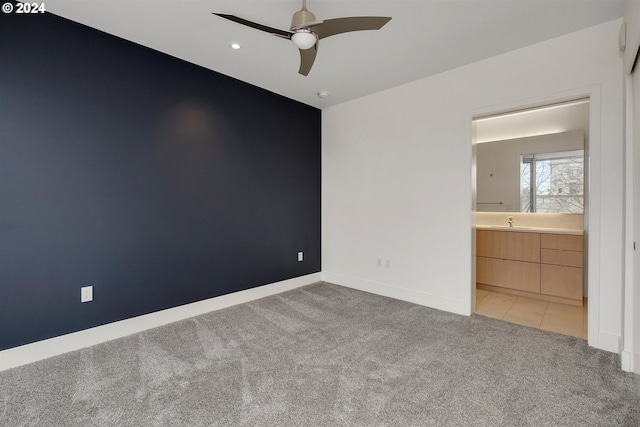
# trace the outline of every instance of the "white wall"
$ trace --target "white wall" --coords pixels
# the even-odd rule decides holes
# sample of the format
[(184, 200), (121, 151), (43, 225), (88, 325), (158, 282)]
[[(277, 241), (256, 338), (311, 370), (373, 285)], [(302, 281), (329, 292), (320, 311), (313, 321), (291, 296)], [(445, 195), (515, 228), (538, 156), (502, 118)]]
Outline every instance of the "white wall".
[[(472, 305), (472, 155), (470, 122), (475, 113), (489, 113), (524, 106), (540, 105), (553, 100), (591, 96), (591, 142), (589, 261), (590, 304), (589, 341), (591, 345), (618, 352), (621, 332), (623, 194), (622, 177), (623, 124), (622, 60), (617, 47), (621, 19), (492, 58), (323, 110), (323, 225), (322, 258), (324, 280), (461, 314), (470, 314)], [(391, 260), (391, 268), (377, 267), (378, 257)]]
[[(520, 167), (522, 155), (563, 151), (580, 150), (584, 148), (584, 133), (580, 130), (573, 131), (481, 143), (476, 148), (477, 210), (487, 212), (520, 212), (520, 185), (521, 171)], [(504, 204), (486, 204), (500, 201)]]
[(633, 207), (632, 211), (633, 225), (633, 240), (636, 246), (633, 252), (632, 270), (633, 302), (630, 321), (632, 322), (631, 331), (633, 334), (633, 350), (634, 360), (632, 368), (636, 374), (640, 374), (640, 67), (636, 66), (636, 69), (632, 76), (633, 110), (632, 128), (633, 160), (633, 170), (631, 176), (633, 177), (632, 194), (632, 200), (629, 201)]
[[(640, 67), (636, 61), (640, 44), (640, 2), (636, 0), (628, 0), (625, 9), (626, 37), (626, 48), (624, 52), (625, 73), (626, 117), (626, 186), (626, 223), (627, 229), (625, 245), (625, 269), (626, 275), (624, 299), (624, 350), (622, 356), (622, 368), (640, 374)], [(627, 74), (633, 70), (632, 75)], [(631, 67), (635, 62), (635, 68)]]

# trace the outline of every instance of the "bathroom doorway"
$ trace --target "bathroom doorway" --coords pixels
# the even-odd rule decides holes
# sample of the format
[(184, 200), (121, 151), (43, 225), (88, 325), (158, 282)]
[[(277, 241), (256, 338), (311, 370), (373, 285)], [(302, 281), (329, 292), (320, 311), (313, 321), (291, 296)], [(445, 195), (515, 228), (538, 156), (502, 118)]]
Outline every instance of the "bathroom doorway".
[(532, 107), (476, 116), (472, 120), (474, 217), (476, 225), (473, 252), (475, 279), (475, 310), (477, 314), (527, 326), (587, 339), (588, 311), (587, 263), (588, 181), (590, 122), (590, 101), (587, 96)]

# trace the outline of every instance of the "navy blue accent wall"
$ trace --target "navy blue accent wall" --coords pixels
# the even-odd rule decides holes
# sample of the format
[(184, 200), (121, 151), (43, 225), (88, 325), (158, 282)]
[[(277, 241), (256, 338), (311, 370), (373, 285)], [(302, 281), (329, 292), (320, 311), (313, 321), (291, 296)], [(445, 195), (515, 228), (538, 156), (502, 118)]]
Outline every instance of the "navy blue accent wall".
[[(212, 297), (320, 271), (321, 114), (319, 110), (175, 58), (49, 14), (24, 16), (0, 14), (0, 267), (0, 350)], [(80, 304), (80, 287), (94, 285), (94, 302)], [(304, 251), (304, 262), (297, 262), (297, 251)]]

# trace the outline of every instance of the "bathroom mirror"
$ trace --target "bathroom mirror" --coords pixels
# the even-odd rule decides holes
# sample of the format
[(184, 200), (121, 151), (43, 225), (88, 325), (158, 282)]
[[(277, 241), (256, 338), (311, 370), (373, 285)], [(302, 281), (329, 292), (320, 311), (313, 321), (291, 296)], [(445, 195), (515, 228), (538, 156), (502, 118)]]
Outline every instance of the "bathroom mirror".
[(475, 119), (473, 123), (476, 158), (476, 211), (481, 212), (522, 212), (583, 214), (585, 195), (589, 190), (585, 180), (587, 165), (584, 154), (589, 138), (589, 120), (590, 110), (588, 97), (572, 100), (562, 101), (538, 107), (513, 111)]
[(567, 213), (582, 214), (584, 210), (584, 176), (584, 132), (579, 130), (481, 143), (476, 144), (476, 177), (477, 183), (476, 210), (480, 212), (516, 212)]

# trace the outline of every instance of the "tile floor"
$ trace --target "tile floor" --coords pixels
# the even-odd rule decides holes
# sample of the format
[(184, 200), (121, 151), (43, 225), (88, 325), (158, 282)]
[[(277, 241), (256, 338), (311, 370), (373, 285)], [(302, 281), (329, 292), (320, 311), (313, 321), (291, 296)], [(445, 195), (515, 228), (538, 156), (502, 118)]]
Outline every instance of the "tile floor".
[(583, 339), (587, 339), (587, 303), (582, 307), (567, 305), (511, 295), (476, 289), (476, 313), (485, 316), (531, 327), (577, 337)]

